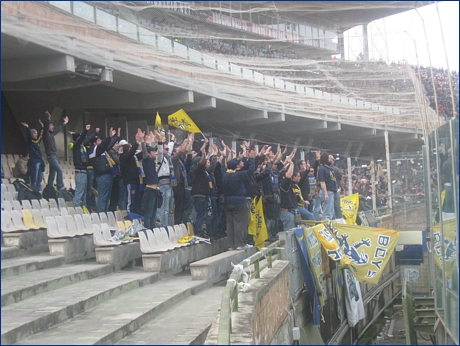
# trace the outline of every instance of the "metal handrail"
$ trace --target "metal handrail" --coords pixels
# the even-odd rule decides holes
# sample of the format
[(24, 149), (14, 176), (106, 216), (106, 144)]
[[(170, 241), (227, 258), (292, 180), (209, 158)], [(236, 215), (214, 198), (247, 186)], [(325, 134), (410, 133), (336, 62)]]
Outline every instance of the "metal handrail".
[[(242, 271), (233, 269), (229, 279), (228, 279), (222, 296), (218, 334), (218, 344), (222, 345), (223, 344), (227, 345), (230, 344), (230, 335), (232, 331), (231, 315), (232, 311), (238, 311), (238, 296), (239, 292), (237, 284), (242, 281)], [(273, 261), (281, 259), (281, 251), (280, 242), (279, 240), (262, 249), (253, 255), (239, 263), (244, 269), (254, 264), (254, 278), (260, 278), (260, 272), (266, 268), (272, 268), (273, 264)], [(261, 265), (261, 260), (266, 258), (267, 260), (266, 264)], [(273, 256), (274, 250), (277, 253)]]

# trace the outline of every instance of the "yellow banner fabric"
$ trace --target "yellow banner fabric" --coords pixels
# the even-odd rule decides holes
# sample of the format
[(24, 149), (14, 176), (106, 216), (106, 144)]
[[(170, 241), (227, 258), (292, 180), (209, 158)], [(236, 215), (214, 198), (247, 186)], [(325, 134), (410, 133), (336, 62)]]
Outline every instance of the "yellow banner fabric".
[(180, 109), (180, 110), (168, 116), (168, 124), (171, 126), (182, 129), (182, 130), (193, 133), (201, 133), (201, 131), (198, 127), (183, 109)]
[(360, 194), (357, 193), (344, 197), (341, 198), (340, 202), (343, 215), (344, 218), (346, 223), (352, 225), (356, 225), (356, 220), (358, 212), (359, 202), (359, 195)]
[(250, 219), (250, 223), (248, 229), (248, 234), (253, 236), (254, 244), (259, 250), (264, 247), (265, 242), (268, 238), (268, 234), (264, 216), (262, 201), (262, 197), (256, 197), (251, 201)]
[(157, 111), (155, 122), (155, 129), (160, 135), (165, 136), (165, 130), (162, 124), (161, 118), (158, 112)]

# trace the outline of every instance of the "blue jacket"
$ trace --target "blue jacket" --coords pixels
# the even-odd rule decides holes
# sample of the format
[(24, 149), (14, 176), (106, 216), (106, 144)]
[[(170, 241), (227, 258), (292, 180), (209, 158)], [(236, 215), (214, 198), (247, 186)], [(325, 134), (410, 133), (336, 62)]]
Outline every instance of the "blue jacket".
[(240, 171), (236, 170), (234, 171), (226, 169), (226, 165), (222, 165), (221, 169), (223, 182), (223, 190), (225, 197), (226, 195), (225, 202), (226, 204), (235, 205), (240, 205), (246, 203), (249, 197), (249, 193), (245, 186), (249, 181), (255, 170), (255, 162), (254, 158), (249, 158), (249, 165), (248, 169), (244, 171)]

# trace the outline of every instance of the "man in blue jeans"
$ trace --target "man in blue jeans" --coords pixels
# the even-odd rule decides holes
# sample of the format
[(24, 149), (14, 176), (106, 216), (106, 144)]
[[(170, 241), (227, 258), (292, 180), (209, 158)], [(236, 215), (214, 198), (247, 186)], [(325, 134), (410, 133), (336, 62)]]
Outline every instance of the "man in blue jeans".
[(48, 117), (44, 124), (43, 139), (43, 143), (45, 147), (45, 150), (49, 164), (49, 175), (48, 179), (47, 186), (53, 186), (56, 175), (57, 173), (57, 177), (56, 184), (58, 190), (64, 188), (63, 177), (62, 169), (59, 164), (57, 154), (57, 148), (54, 136), (61, 131), (64, 126), (68, 123), (68, 116), (63, 117), (63, 121), (62, 125), (55, 126), (51, 121), (51, 114), (47, 111), (44, 112)]
[[(107, 153), (118, 139), (116, 131), (111, 128), (109, 132), (110, 136), (102, 140), (96, 136), (91, 139), (91, 147), (88, 152), (89, 163), (93, 168), (97, 185), (98, 192), (97, 209), (98, 213), (108, 211), (108, 204), (110, 199), (110, 195), (112, 187), (113, 175), (112, 169), (113, 165), (113, 162)], [(121, 130), (119, 127), (118, 134), (120, 134)]]
[(334, 198), (337, 188), (336, 180), (334, 174), (332, 170), (329, 166), (330, 165), (328, 153), (322, 153), (320, 159), (320, 165), (318, 169), (318, 179), (321, 188), (319, 194), (319, 199), (322, 204), (322, 211), (323, 209), (322, 219), (334, 220)]
[(74, 202), (76, 207), (81, 207), (86, 205), (87, 183), (87, 176), (88, 156), (84, 141), (90, 128), (90, 124), (87, 124), (84, 130), (81, 134), (70, 131), (67, 132), (72, 135), (73, 141), (72, 152), (73, 156), (75, 171), (75, 181), (76, 185), (75, 189)]

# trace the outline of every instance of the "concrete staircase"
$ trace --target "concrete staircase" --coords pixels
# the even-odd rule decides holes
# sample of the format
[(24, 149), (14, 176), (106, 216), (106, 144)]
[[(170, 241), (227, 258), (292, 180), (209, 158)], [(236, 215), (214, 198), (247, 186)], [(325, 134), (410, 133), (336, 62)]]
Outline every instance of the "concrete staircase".
[[(2, 344), (187, 344), (203, 344), (219, 309), (224, 286), (220, 281), (228, 276), (216, 272), (214, 277), (192, 276), (190, 270), (184, 271), (175, 275), (156, 272), (145, 272), (142, 266), (134, 266), (115, 272), (111, 264), (98, 264), (94, 259), (67, 265), (63, 256), (50, 256), (48, 252), (32, 255), (26, 254), (2, 247), (2, 301), (1, 340)], [(213, 266), (214, 260), (221, 266), (224, 257), (229, 262), (238, 263), (240, 257), (248, 256), (256, 251), (246, 252), (229, 251), (206, 259), (200, 266)]]

